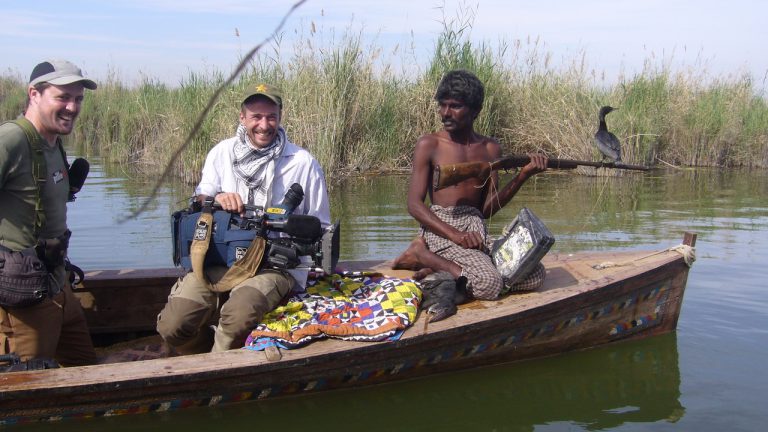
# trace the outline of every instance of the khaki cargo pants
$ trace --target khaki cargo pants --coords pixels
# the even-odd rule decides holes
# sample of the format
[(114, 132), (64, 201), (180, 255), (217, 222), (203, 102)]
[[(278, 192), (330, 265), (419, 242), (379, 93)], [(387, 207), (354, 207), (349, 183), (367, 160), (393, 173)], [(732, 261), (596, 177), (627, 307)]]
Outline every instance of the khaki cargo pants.
[[(227, 293), (213, 292), (192, 273), (188, 273), (173, 286), (166, 305), (158, 316), (157, 330), (165, 342), (182, 354), (191, 354), (211, 351), (216, 352), (243, 347), (249, 333), (261, 320), (264, 314), (276, 308), (284, 297), (290, 292), (295, 283), (293, 277), (288, 273), (276, 270), (262, 270), (257, 275), (242, 282)], [(227, 269), (226, 267), (214, 267), (206, 269), (207, 276), (214, 283), (222, 278)]]
[(24, 361), (36, 358), (53, 358), (63, 366), (74, 366), (95, 364), (97, 359), (81, 304), (67, 282), (61, 292), (51, 298), (47, 298), (35, 305), (22, 308), (0, 308), (0, 353), (5, 354), (15, 352)]

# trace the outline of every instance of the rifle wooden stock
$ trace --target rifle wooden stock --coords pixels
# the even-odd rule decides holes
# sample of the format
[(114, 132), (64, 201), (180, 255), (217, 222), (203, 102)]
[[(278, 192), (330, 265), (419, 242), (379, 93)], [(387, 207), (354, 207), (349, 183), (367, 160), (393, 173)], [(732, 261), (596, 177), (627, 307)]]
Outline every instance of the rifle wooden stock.
[[(488, 178), (494, 170), (525, 167), (530, 161), (530, 157), (513, 155), (495, 160), (491, 162), (468, 162), (444, 165), (436, 165), (433, 172), (433, 189), (435, 190), (454, 185), (469, 178), (479, 178), (484, 180)], [(650, 167), (609, 162), (598, 162), (562, 159), (548, 159), (547, 167), (551, 169), (574, 169), (580, 166), (590, 166), (598, 168), (625, 169), (647, 171)]]

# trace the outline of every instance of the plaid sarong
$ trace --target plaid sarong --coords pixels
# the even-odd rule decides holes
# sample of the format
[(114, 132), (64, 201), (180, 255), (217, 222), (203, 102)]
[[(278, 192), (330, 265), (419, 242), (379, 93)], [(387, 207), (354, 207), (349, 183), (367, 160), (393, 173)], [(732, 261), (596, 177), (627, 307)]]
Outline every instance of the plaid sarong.
[[(429, 231), (422, 227), (421, 235), (425, 238), (429, 250), (442, 257), (459, 265), (462, 269), (462, 275), (468, 279), (467, 290), (474, 298), (488, 300), (497, 299), (503, 287), (503, 280), (487, 252), (475, 249), (466, 249), (444, 238)], [(477, 208), (466, 206), (445, 207), (433, 205), (429, 208), (438, 218), (460, 231), (474, 231), (482, 233), (488, 243), (487, 230), (481, 213)]]

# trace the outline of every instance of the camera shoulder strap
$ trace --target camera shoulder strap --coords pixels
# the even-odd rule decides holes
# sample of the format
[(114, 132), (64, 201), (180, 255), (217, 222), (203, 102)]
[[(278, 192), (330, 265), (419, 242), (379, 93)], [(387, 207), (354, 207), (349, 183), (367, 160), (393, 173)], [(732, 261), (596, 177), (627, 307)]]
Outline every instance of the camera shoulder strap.
[(194, 233), (190, 249), (190, 257), (193, 273), (198, 280), (210, 286), (210, 283), (205, 275), (204, 268), (204, 262), (210, 243), (213, 226), (213, 211), (212, 207), (213, 201), (213, 197), (207, 197), (203, 203), (202, 210), (195, 226)]
[(220, 281), (212, 285), (211, 290), (218, 292), (223, 292), (231, 290), (238, 284), (251, 277), (255, 276), (259, 269), (263, 260), (266, 247), (266, 240), (260, 236), (256, 236), (251, 242), (242, 258), (238, 259), (227, 271)]

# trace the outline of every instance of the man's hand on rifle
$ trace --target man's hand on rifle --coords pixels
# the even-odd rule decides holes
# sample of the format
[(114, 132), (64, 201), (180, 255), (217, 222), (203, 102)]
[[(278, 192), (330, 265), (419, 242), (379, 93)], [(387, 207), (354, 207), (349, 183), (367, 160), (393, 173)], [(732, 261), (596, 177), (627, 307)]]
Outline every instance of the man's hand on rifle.
[(527, 165), (523, 167), (520, 174), (526, 179), (546, 170), (547, 168), (548, 159), (547, 156), (541, 153), (531, 153), (527, 155), (530, 157), (530, 161)]

